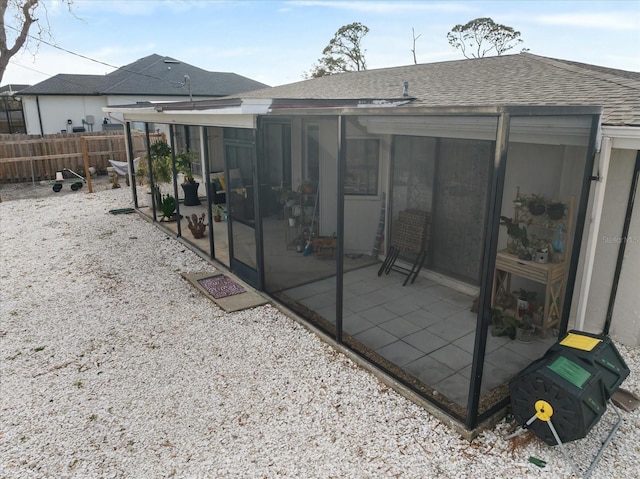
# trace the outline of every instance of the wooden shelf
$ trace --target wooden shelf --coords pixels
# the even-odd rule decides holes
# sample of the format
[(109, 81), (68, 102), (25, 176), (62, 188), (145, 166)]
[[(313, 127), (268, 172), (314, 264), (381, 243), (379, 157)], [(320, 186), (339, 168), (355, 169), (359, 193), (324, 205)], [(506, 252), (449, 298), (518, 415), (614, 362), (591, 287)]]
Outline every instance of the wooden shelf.
[[(511, 294), (511, 279), (513, 275), (541, 284), (545, 285), (544, 308), (542, 324), (536, 326), (540, 331), (541, 337), (545, 338), (548, 330), (559, 325), (562, 314), (562, 296), (564, 289), (567, 251), (570, 246), (566, 243), (571, 237), (571, 226), (573, 210), (573, 196), (566, 205), (565, 215), (560, 220), (552, 220), (545, 214), (536, 216), (529, 213), (526, 205), (514, 206), (514, 212), (513, 221), (518, 224), (549, 231), (552, 237), (552, 232), (561, 227), (564, 231), (565, 243), (560, 262), (539, 263), (532, 260), (524, 260), (506, 250), (497, 252), (492, 291), (492, 305), (495, 307), (497, 297), (507, 294)], [(515, 197), (520, 197), (519, 187)]]

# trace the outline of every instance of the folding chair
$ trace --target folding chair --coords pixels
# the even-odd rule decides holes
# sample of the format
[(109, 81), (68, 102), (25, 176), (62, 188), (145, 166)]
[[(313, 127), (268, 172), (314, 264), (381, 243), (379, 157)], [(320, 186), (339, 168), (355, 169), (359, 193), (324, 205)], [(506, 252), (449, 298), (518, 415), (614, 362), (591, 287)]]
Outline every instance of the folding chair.
[[(398, 218), (394, 224), (389, 251), (383, 263), (378, 272), (379, 277), (383, 273), (387, 274), (392, 270), (408, 275), (403, 284), (404, 287), (410, 279), (412, 285), (425, 262), (427, 252), (426, 249), (430, 234), (430, 214), (426, 211), (411, 209), (400, 211)], [(395, 263), (399, 256), (404, 253), (418, 254), (410, 270)]]

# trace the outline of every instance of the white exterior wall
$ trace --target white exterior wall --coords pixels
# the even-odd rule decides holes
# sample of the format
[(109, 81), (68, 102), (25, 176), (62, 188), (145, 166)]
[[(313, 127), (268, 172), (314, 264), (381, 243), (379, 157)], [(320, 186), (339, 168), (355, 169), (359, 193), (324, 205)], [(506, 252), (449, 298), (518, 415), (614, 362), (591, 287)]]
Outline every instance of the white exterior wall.
[[(85, 127), (87, 131), (91, 131), (89, 125), (85, 125), (81, 122), (89, 115), (93, 115), (95, 122), (93, 126), (93, 131), (101, 131), (101, 123), (103, 116), (102, 107), (106, 106), (106, 98), (97, 96), (93, 97), (83, 96), (39, 96), (39, 103), (40, 118), (42, 123), (42, 133), (40, 129), (40, 121), (38, 115), (38, 105), (35, 97), (24, 96), (23, 101), (27, 133), (36, 135), (60, 133), (62, 130), (71, 132), (73, 127)], [(71, 120), (70, 126), (67, 121)]]
[[(612, 153), (608, 176), (606, 180), (606, 189), (594, 264), (586, 311), (584, 329), (589, 332), (601, 333), (604, 327), (614, 276), (628, 201), (632, 175), (637, 151), (614, 149)], [(640, 204), (636, 199), (619, 283), (610, 331), (611, 336), (622, 343), (631, 346), (640, 346)], [(588, 223), (585, 227), (585, 234), (589, 227)]]
[[(38, 95), (43, 132), (40, 131), (37, 101), (35, 96), (26, 96), (22, 97), (26, 126), (28, 134), (55, 134), (67, 129), (67, 120), (73, 120), (69, 128), (70, 133), (73, 127), (85, 127), (87, 131), (102, 131), (102, 123), (104, 118), (108, 116), (110, 123), (117, 123), (122, 121), (122, 115), (115, 115), (111, 116), (102, 111), (102, 107), (118, 105), (128, 105), (148, 101), (164, 102), (177, 101), (184, 101), (189, 98), (182, 96), (163, 97), (155, 96), (73, 96), (51, 95)], [(92, 129), (81, 121), (91, 114), (95, 122)], [(198, 100), (208, 99), (199, 97)]]

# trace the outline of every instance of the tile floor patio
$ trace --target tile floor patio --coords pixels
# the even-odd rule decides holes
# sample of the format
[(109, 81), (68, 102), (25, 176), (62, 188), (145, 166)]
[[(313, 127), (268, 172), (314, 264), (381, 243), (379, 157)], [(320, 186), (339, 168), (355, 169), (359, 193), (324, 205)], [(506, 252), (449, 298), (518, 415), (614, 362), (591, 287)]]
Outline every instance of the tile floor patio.
[[(402, 287), (404, 276), (392, 271), (389, 275), (377, 276), (378, 264), (345, 273), (344, 282), (344, 300), (343, 323), (344, 331), (366, 346), (462, 407), (466, 407), (470, 381), (472, 357), (475, 335), (476, 314), (470, 311), (474, 295), (436, 282), (425, 275), (419, 276), (414, 284)], [(544, 353), (556, 340), (551, 334), (544, 340), (538, 337), (530, 345), (511, 340), (507, 337), (494, 337), (489, 334), (488, 338), (482, 387), (482, 395), (502, 384)], [(283, 291), (288, 296), (335, 324), (335, 278), (328, 278)]]

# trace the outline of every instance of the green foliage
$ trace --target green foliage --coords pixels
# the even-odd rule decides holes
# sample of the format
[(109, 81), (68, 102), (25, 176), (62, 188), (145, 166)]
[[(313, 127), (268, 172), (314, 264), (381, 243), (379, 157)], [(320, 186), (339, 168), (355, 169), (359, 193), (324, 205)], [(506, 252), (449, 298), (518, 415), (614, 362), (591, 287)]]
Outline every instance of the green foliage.
[(166, 141), (158, 141), (151, 144), (149, 148), (151, 156), (152, 169), (153, 169), (154, 182), (167, 183), (171, 181), (173, 176), (172, 172), (171, 157), (171, 148)]
[(521, 33), (515, 30), (511, 27), (496, 23), (489, 17), (473, 19), (464, 25), (457, 24), (447, 35), (447, 39), (452, 47), (460, 49), (465, 58), (481, 58), (493, 51), (499, 56), (524, 41), (520, 38)]
[(515, 338), (516, 327), (518, 326), (519, 322), (516, 318), (505, 314), (499, 309), (496, 308), (491, 310), (491, 319), (492, 323), (490, 329), (492, 336), (507, 336), (511, 339)]
[(369, 32), (369, 28), (359, 22), (355, 22), (340, 27), (328, 44), (323, 50), (322, 56), (317, 63), (313, 65), (311, 71), (304, 76), (307, 78), (317, 78), (343, 72), (366, 70), (366, 61), (364, 56), (365, 50), (362, 49), (361, 42), (364, 36)]
[(183, 174), (186, 182), (194, 182), (192, 168), (192, 164), (197, 155), (189, 152), (183, 152), (176, 155), (176, 166), (177, 170)]
[(176, 201), (174, 196), (167, 194), (163, 195), (161, 203), (160, 202), (160, 207), (162, 218), (171, 218), (175, 214), (176, 206)]
[(221, 217), (221, 216), (223, 212), (224, 211), (222, 206), (218, 204), (214, 204), (213, 206), (212, 204), (212, 215), (215, 217)]
[(499, 225), (507, 227), (507, 233), (518, 245), (522, 245), (526, 249), (529, 245), (529, 241), (526, 226), (521, 226), (513, 221), (511, 218), (504, 216), (500, 217), (501, 221)]

